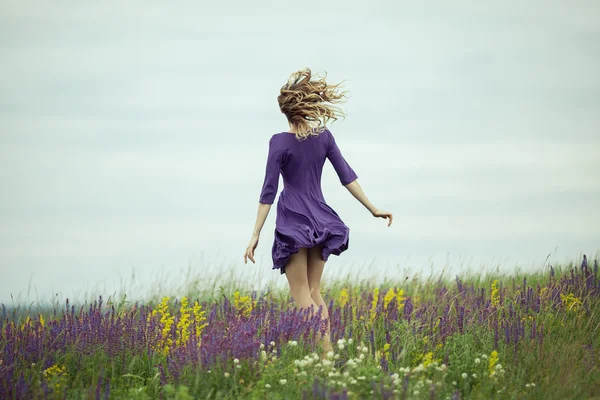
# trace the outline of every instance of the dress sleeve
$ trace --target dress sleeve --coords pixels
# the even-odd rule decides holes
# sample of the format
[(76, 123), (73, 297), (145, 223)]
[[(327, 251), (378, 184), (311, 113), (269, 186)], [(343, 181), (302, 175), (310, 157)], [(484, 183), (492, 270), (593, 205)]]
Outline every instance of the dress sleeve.
[(328, 131), (329, 140), (328, 143), (327, 157), (330, 161), (334, 168), (339, 178), (342, 185), (346, 185), (352, 182), (358, 178), (357, 174), (355, 172), (347, 162), (344, 158), (339, 148), (336, 143), (335, 139), (332, 133)]
[(265, 204), (273, 204), (277, 193), (282, 161), (282, 152), (277, 149), (274, 142), (274, 138), (272, 137), (269, 142), (269, 147), (264, 180), (259, 199), (259, 202)]

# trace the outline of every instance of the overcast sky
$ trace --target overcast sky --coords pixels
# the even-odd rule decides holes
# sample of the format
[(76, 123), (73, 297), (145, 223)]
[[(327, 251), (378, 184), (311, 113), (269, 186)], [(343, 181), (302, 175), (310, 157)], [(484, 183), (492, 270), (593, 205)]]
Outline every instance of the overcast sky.
[(0, 263), (0, 302), (10, 302), (10, 294), (26, 299), (48, 298), (57, 293), (66, 297), (91, 289), (110, 292), (134, 272), (142, 287), (158, 280), (159, 273), (180, 282), (186, 269), (202, 277), (231, 270), (287, 285), (286, 278), (272, 270), (271, 250), (277, 208), (272, 206), (256, 252), (257, 264), (243, 264), (243, 254), (254, 226), (270, 136), (289, 129), (275, 98), (291, 73), (306, 66), (349, 91), (349, 101), (342, 106), (348, 117), (328, 125), (371, 202), (395, 214), (392, 226), (374, 217), (341, 186), (329, 161), (322, 172), (324, 197), (351, 229), (350, 249), (326, 263), (325, 280), (341, 272), (356, 271), (395, 276), (398, 265), (418, 271), (503, 266), (507, 268), (540, 268), (549, 253), (551, 264), (598, 254), (600, 233), (600, 23), (600, 5), (597, 1), (423, 2), (280, 2), (100, 2), (93, 5), (78, 1), (28, 2), (0, 0)]

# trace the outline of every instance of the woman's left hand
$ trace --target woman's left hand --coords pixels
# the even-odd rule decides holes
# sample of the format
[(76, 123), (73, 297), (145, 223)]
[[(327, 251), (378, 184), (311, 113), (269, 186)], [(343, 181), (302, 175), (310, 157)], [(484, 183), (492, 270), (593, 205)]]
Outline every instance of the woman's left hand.
[(247, 258), (248, 258), (254, 263), (255, 263), (254, 256), (254, 251), (258, 245), (259, 237), (258, 235), (253, 235), (248, 245), (244, 255), (244, 261), (246, 265), (247, 263)]

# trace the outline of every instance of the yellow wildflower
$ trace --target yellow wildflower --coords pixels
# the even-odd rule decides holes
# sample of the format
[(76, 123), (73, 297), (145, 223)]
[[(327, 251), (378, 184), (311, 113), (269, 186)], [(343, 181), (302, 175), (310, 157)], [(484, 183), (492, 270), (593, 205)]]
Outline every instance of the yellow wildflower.
[(384, 311), (385, 310), (387, 310), (387, 307), (392, 300), (393, 300), (396, 295), (393, 288), (390, 288), (384, 297), (383, 304)]
[(254, 305), (250, 296), (240, 296), (240, 292), (236, 291), (234, 294), (234, 301), (233, 299), (234, 306), (242, 315), (246, 316), (250, 316)]
[(581, 300), (580, 299), (576, 297), (571, 293), (565, 296), (564, 294), (560, 293), (560, 295), (563, 305), (569, 310), (575, 311), (576, 312), (582, 304)]
[(398, 309), (399, 310), (403, 308), (405, 299), (403, 289), (399, 289), (396, 294), (396, 298)]
[(202, 306), (196, 301), (193, 308), (193, 313), (195, 318), (196, 328), (196, 335), (198, 346), (200, 346), (201, 342), (201, 334), (203, 330), (209, 323), (202, 323), (206, 320), (205, 313), (207, 312), (202, 310)]
[(494, 372), (494, 368), (498, 361), (499, 360), (498, 353), (496, 350), (493, 350), (490, 355), (489, 360), (489, 366), (488, 368), (490, 373)]
[(389, 343), (385, 343), (383, 347), (383, 355), (388, 361), (389, 359), (390, 355), (389, 348), (390, 350), (390, 345)]
[(187, 297), (183, 297), (181, 301), (180, 314), (180, 318), (177, 324), (177, 336), (176, 345), (181, 346), (185, 345), (189, 339), (190, 334), (188, 328), (191, 323), (190, 319), (191, 315), (191, 308), (188, 307), (188, 301)]
[(341, 307), (344, 307), (347, 302), (348, 302), (349, 298), (349, 294), (347, 289), (346, 288), (342, 288), (340, 292), (339, 303)]
[(494, 280), (491, 287), (491, 302), (494, 307), (498, 307), (500, 303), (499, 290), (497, 287), (498, 280)]

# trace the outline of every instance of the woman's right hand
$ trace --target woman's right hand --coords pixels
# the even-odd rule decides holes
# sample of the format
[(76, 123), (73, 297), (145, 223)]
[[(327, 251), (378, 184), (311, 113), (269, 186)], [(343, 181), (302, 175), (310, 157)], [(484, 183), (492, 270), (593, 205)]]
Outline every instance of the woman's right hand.
[(392, 213), (383, 210), (377, 209), (371, 214), (375, 217), (384, 218), (389, 218), (388, 227), (391, 226), (393, 218), (393, 217)]

